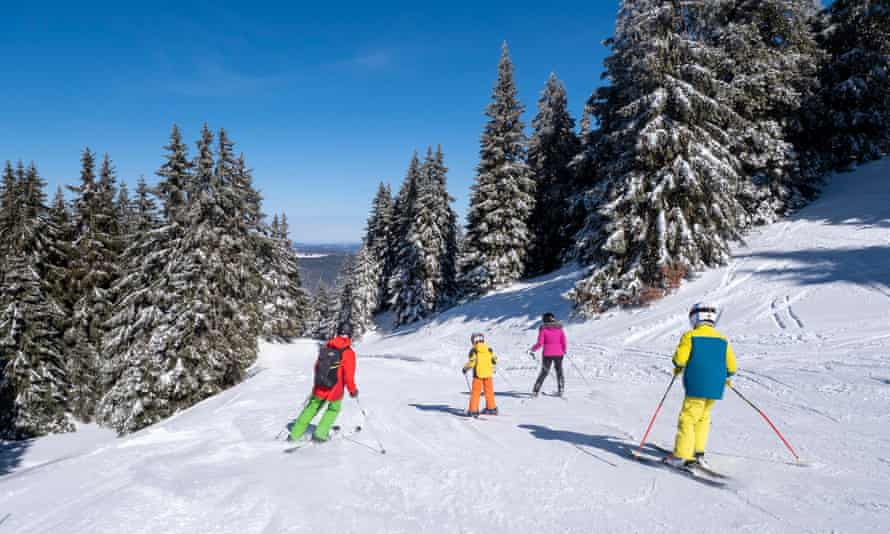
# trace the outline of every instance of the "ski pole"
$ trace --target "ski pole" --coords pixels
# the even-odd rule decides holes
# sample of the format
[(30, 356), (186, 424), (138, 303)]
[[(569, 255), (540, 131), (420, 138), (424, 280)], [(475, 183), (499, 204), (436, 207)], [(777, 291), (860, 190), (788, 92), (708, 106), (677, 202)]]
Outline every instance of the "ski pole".
[(658, 415), (661, 410), (670, 390), (675, 382), (678, 375), (674, 375), (668, 386), (651, 419), (644, 435), (637, 450), (634, 454), (634, 456), (639, 456), (651, 430)]
[(759, 413), (781, 440), (794, 457), (797, 463), (800, 464), (801, 462), (800, 458), (791, 445), (764, 412), (734, 387), (733, 385), (729, 384), (729, 388), (739, 396), (744, 401), (756, 411)]
[[(570, 363), (571, 362), (573, 366), (582, 378), (584, 380), (585, 384), (589, 386), (590, 388), (591, 384), (586, 377), (579, 367), (575, 364), (574, 359), (570, 359)], [(568, 358), (567, 354), (565, 357)]]
[[(358, 397), (354, 397), (363, 417), (363, 421), (367, 427), (368, 417), (359, 400)], [(386, 451), (379, 439), (377, 438), (375, 433), (372, 432), (372, 437), (376, 442), (379, 448), (380, 453), (385, 455)]]
[(466, 373), (464, 372), (463, 374), (465, 378), (465, 381), (467, 385), (468, 390), (468, 394), (472, 395), (471, 387), (470, 384), (469, 379)]

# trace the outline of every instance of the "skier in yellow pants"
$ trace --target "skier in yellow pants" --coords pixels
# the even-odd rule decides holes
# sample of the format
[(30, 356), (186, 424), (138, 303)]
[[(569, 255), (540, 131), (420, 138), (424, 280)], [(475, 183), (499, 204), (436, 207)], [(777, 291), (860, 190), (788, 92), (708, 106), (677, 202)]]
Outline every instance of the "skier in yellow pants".
[(693, 328), (682, 336), (673, 359), (675, 376), (682, 373), (686, 397), (679, 417), (677, 434), (673, 454), (666, 458), (665, 462), (676, 467), (697, 463), (706, 467), (704, 456), (709, 434), (711, 418), (710, 413), (716, 401), (722, 399), (725, 387), (737, 370), (735, 357), (729, 341), (715, 328), (718, 316), (717, 307), (698, 303), (689, 311), (690, 322)]

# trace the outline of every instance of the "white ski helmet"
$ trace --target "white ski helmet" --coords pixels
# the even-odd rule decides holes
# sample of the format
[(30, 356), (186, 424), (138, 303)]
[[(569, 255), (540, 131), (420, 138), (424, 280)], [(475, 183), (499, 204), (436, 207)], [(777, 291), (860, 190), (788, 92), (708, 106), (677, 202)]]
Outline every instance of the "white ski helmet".
[(717, 306), (700, 302), (693, 305), (689, 312), (689, 316), (690, 324), (694, 327), (701, 323), (708, 323), (715, 326), (719, 316), (719, 314)]
[(485, 340), (484, 334), (480, 333), (473, 333), (471, 336), (471, 342), (473, 345), (484, 342)]

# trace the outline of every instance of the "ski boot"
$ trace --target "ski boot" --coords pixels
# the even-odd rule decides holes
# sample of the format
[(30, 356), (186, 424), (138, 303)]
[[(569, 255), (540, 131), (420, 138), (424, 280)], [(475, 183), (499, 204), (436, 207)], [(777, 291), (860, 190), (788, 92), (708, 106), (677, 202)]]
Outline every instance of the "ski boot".
[(486, 408), (483, 412), (484, 415), (498, 415), (498, 408), (496, 407), (494, 408)]
[(464, 414), (468, 417), (478, 418), (480, 414), (480, 412), (478, 411), (473, 411), (467, 410)]
[(663, 463), (669, 466), (680, 469), (684, 469), (688, 467), (693, 461), (682, 459), (684, 458), (677, 457), (672, 454), (670, 454), (662, 460)]
[(695, 452), (695, 458), (692, 463), (692, 465), (701, 467), (704, 469), (710, 470), (711, 468), (710, 464), (705, 460), (705, 452)]

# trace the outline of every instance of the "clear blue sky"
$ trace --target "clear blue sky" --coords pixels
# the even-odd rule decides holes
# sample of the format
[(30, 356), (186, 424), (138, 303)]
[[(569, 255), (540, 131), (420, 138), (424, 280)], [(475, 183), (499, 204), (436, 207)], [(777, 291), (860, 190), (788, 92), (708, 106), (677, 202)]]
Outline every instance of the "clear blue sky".
[(573, 114), (578, 118), (588, 95), (598, 85), (606, 50), (600, 43), (612, 33), (618, 1), (518, 2), (487, 1), (435, 3), (413, 2), (182, 2), (15, 2), (4, 7), (0, 46), (5, 71), (0, 87), (0, 160), (34, 160), (51, 186), (77, 183), (80, 150), (87, 146), (100, 153), (108, 152), (131, 189), (140, 174), (154, 183), (172, 123), (180, 125), (192, 150), (201, 124), (226, 128), (253, 169), (266, 213), (287, 212), (294, 240), (309, 242), (358, 241), (377, 182), (387, 180), (397, 189), (413, 149), (423, 151), (428, 144), (442, 143), (457, 211), (464, 214), (478, 156), (478, 142), (503, 40), (510, 42), (520, 94), (527, 107), (526, 122), (531, 122), (538, 94), (552, 70), (565, 81)]

